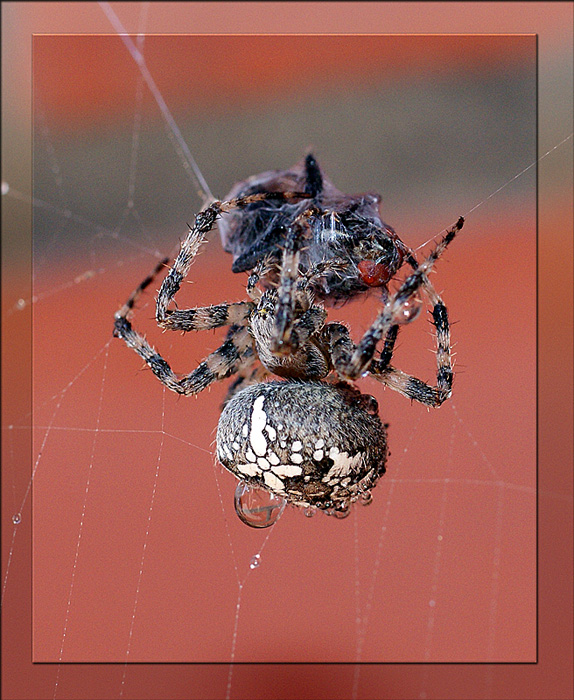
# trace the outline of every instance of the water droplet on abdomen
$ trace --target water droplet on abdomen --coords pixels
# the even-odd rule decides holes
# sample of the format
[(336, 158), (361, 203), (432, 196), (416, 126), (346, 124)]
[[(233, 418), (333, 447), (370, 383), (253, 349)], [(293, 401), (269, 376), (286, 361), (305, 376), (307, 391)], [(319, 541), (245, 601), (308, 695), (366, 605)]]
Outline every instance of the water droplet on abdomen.
[(272, 526), (283, 513), (287, 500), (265, 489), (252, 486), (246, 482), (240, 481), (235, 492), (235, 509), (238, 516), (243, 522), (251, 527), (258, 528), (266, 528)]

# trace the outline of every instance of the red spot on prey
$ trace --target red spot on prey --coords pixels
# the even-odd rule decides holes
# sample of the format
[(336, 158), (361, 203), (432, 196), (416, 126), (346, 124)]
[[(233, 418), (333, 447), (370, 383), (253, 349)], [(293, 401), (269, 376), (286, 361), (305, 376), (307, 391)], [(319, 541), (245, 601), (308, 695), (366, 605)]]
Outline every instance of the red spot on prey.
[(358, 267), (360, 279), (367, 285), (371, 287), (375, 287), (382, 286), (388, 283), (392, 276), (389, 268), (385, 265), (365, 258), (358, 263)]

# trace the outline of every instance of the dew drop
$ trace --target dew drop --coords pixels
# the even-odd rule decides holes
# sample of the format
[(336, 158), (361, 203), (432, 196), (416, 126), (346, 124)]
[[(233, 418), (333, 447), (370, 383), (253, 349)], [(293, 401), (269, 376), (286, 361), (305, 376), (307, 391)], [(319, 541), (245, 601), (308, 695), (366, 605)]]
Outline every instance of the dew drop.
[(266, 528), (272, 526), (279, 518), (285, 509), (286, 503), (285, 499), (263, 488), (255, 487), (242, 480), (238, 485), (235, 492), (235, 509), (238, 516), (244, 523), (253, 528)]
[(422, 305), (419, 299), (411, 298), (402, 303), (396, 316), (398, 323), (407, 323), (413, 320), (417, 317), (421, 310)]
[(9, 183), (5, 181), (2, 181), (1, 190), (1, 194), (4, 195), (8, 194), (8, 193), (10, 189)]
[(372, 503), (373, 497), (371, 492), (367, 490), (360, 495), (358, 500), (361, 505), (366, 506), (370, 505)]
[(339, 519), (343, 519), (349, 516), (351, 509), (349, 503), (343, 503), (333, 510), (333, 514), (335, 518)]
[(304, 515), (308, 518), (310, 518), (314, 516), (317, 510), (315, 506), (309, 506), (304, 509)]
[(16, 305), (19, 310), (24, 309), (26, 306), (26, 302), (23, 298), (19, 298), (16, 304)]
[(257, 568), (260, 564), (260, 554), (256, 554), (251, 558), (250, 563), (250, 568), (253, 569)]
[(12, 521), (14, 525), (17, 525), (21, 523), (21, 514), (19, 513), (17, 513), (12, 516)]

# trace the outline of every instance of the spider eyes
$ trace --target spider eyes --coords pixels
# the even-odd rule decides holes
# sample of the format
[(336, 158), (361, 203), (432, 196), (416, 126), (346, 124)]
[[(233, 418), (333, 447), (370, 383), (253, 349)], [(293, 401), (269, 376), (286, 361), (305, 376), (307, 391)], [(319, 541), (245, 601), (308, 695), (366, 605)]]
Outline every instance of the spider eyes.
[(256, 309), (255, 313), (257, 317), (261, 319), (265, 319), (275, 312), (275, 303), (270, 303), (268, 299), (267, 301), (262, 304)]

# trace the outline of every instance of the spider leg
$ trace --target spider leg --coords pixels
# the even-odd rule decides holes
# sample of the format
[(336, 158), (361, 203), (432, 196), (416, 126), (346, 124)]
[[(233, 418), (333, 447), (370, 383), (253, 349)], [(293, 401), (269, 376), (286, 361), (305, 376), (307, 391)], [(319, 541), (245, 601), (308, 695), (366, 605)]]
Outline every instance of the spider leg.
[(219, 326), (236, 324), (245, 325), (248, 317), (254, 308), (252, 302), (241, 302), (194, 309), (176, 310), (168, 309), (169, 303), (173, 300), (197, 255), (200, 247), (206, 241), (205, 236), (213, 227), (217, 219), (224, 213), (234, 208), (244, 207), (251, 203), (280, 198), (286, 201), (293, 198), (308, 197), (305, 193), (264, 193), (253, 194), (222, 202), (216, 201), (198, 214), (184, 241), (171, 269), (163, 281), (158, 295), (156, 309), (157, 324), (166, 329), (188, 331), (214, 328)]
[(388, 330), (385, 338), (383, 350), (381, 352), (379, 360), (380, 366), (382, 368), (386, 368), (390, 363), (394, 350), (394, 348), (399, 329), (399, 325), (393, 325)]
[(332, 322), (325, 325), (320, 334), (320, 339), (330, 359), (332, 366), (339, 374), (343, 373), (356, 346), (351, 339), (348, 328), (340, 323)]
[(283, 254), (280, 282), (277, 292), (278, 296), (274, 336), (271, 343), (271, 352), (288, 352), (294, 347), (289, 343), (294, 319), (295, 301), (295, 288), (299, 265), (299, 253), (296, 249), (297, 228), (293, 226), (288, 233)]
[(195, 330), (207, 330), (226, 325), (246, 325), (249, 317), (255, 306), (252, 302), (237, 302), (182, 310), (178, 309), (168, 310), (166, 320), (158, 324), (166, 330), (180, 330), (185, 332)]
[(307, 311), (311, 303), (311, 298), (305, 286), (302, 290), (298, 284), (300, 274), (299, 265), (299, 247), (304, 227), (308, 225), (306, 220), (313, 209), (306, 209), (293, 223), (288, 232), (283, 253), (279, 285), (277, 291), (278, 298), (276, 312), (274, 334), (271, 340), (270, 349), (272, 353), (284, 355), (292, 353), (299, 348), (299, 339), (298, 334), (293, 332), (296, 321), (295, 309), (297, 301), (301, 304), (303, 312)]
[(226, 340), (220, 347), (205, 358), (196, 369), (186, 375), (179, 377), (175, 374), (168, 363), (145, 338), (132, 328), (131, 324), (125, 316), (117, 315), (115, 321), (115, 335), (122, 338), (130, 348), (134, 349), (145, 361), (156, 376), (166, 387), (177, 393), (187, 395), (197, 394), (214, 382), (226, 378), (235, 372), (243, 359), (254, 352), (251, 337), (246, 327), (235, 326), (231, 328)]
[(407, 374), (393, 367), (389, 366), (380, 374), (372, 368), (371, 372), (375, 379), (406, 397), (419, 402), (430, 407), (438, 407), (451, 396), (452, 390), (452, 371), (448, 388), (439, 386), (434, 387), (413, 376)]
[(323, 309), (317, 306), (312, 306), (299, 317), (293, 324), (291, 331), (291, 342), (295, 348), (301, 348), (309, 339), (313, 335), (319, 331), (324, 325), (328, 313)]
[[(159, 324), (164, 328), (170, 330), (179, 330), (183, 331), (212, 329), (225, 325), (246, 325), (247, 320), (254, 307), (252, 302), (238, 302), (228, 304), (214, 305), (206, 307), (198, 307), (191, 309), (168, 311), (165, 323)], [(116, 317), (127, 317), (133, 309), (138, 298), (141, 294), (153, 281), (159, 272), (168, 265), (169, 259), (165, 257), (132, 293), (126, 302), (117, 313)]]
[(340, 371), (347, 379), (356, 379), (369, 369), (369, 365), (373, 360), (377, 344), (382, 337), (388, 334), (391, 328), (396, 325), (406, 324), (413, 320), (416, 316), (409, 304), (417, 292), (422, 289), (428, 294), (434, 306), (433, 311), (434, 322), (437, 327), (437, 353), (444, 359), (445, 341), (448, 345), (448, 320), (445, 306), (428, 281), (428, 274), (436, 261), (454, 238), (463, 225), (464, 220), (461, 216), (456, 224), (450, 229), (430, 254), (414, 271), (404, 282), (396, 293), (389, 300), (382, 311), (360, 341), (346, 365)]
[(416, 400), (428, 406), (437, 407), (450, 397), (452, 392), (453, 376), (452, 361), (450, 343), (450, 328), (446, 306), (427, 278), (423, 283), (425, 291), (433, 305), (432, 316), (434, 325), (436, 329), (436, 362), (437, 366), (436, 381), (436, 387), (432, 387), (419, 379), (403, 372), (391, 366), (390, 362), (392, 358), (392, 346), (389, 353), (389, 339), (394, 346), (395, 334), (394, 338), (388, 338), (394, 327), (398, 332), (398, 326), (392, 327), (387, 335), (384, 348), (381, 354), (381, 358), (372, 362), (369, 371), (377, 380), (408, 398)]
[[(437, 387), (432, 387), (421, 380), (392, 367), (388, 362), (391, 356), (378, 359), (373, 359), (368, 370), (373, 377), (385, 385), (406, 397), (424, 404), (430, 407), (438, 407), (451, 396), (453, 374), (450, 362), (450, 351), (443, 357), (437, 350)], [(325, 326), (322, 335), (329, 352), (333, 366), (341, 375), (345, 376), (344, 371), (346, 364), (356, 348), (345, 325), (337, 323), (330, 323)], [(393, 344), (396, 338), (396, 333), (388, 332), (384, 347)], [(437, 325), (437, 347), (442, 341), (438, 340), (440, 334)], [(399, 327), (393, 326), (390, 331)]]
[(126, 318), (133, 309), (137, 300), (141, 294), (153, 281), (161, 270), (166, 267), (169, 260), (169, 258), (164, 258), (158, 263), (154, 269), (140, 284), (132, 293), (126, 302), (116, 314), (114, 318), (122, 317)]
[(277, 276), (279, 268), (279, 262), (275, 255), (270, 254), (258, 262), (249, 277), (246, 289), (248, 295), (253, 301), (258, 302), (263, 294), (262, 290), (257, 287), (257, 285), (262, 279), (272, 275)]
[[(339, 373), (343, 375), (351, 357), (356, 348), (350, 336), (349, 331), (345, 325), (336, 322), (326, 324), (321, 333), (321, 339), (328, 352), (332, 365)], [(371, 367), (376, 366), (377, 373), (381, 372), (389, 366), (398, 332), (398, 325), (394, 325), (388, 330), (385, 340), (384, 348), (381, 354), (380, 359), (372, 361)]]
[(156, 306), (156, 318), (158, 325), (165, 329), (186, 331), (216, 328), (223, 325), (246, 324), (246, 320), (255, 306), (250, 302), (243, 302), (180, 310), (169, 310), (168, 306), (178, 291), (198, 253), (200, 247), (206, 240), (204, 235), (210, 231), (221, 212), (227, 209), (230, 203), (214, 202), (196, 216), (194, 224), (190, 229), (172, 266), (162, 283), (158, 295)]

